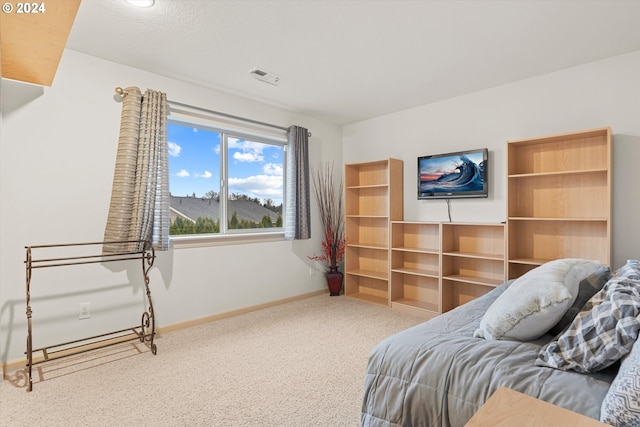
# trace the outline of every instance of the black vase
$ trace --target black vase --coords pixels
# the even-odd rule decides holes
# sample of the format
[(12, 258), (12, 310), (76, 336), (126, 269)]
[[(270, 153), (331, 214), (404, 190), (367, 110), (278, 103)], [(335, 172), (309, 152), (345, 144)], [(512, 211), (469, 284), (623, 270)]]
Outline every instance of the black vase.
[(343, 273), (338, 270), (337, 267), (330, 267), (330, 270), (326, 274), (328, 288), (331, 296), (339, 296), (342, 287), (343, 279)]

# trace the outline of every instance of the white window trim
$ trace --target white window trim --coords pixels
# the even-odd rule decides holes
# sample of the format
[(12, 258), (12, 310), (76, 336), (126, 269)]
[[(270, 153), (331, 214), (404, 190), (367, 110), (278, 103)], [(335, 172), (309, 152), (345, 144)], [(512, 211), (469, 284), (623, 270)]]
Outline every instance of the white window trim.
[(261, 232), (217, 235), (211, 234), (190, 235), (170, 236), (170, 245), (172, 249), (194, 248), (238, 244), (260, 243), (269, 242), (276, 242), (285, 241), (284, 236), (284, 231), (279, 231), (275, 232)]
[[(266, 144), (281, 145), (285, 153), (283, 160), (283, 166), (286, 171), (286, 152), (288, 148), (288, 142), (286, 131), (267, 126), (261, 126), (254, 123), (247, 123), (224, 117), (218, 117), (209, 113), (205, 110), (195, 107), (190, 108), (180, 103), (179, 107), (170, 105), (170, 111), (167, 118), (167, 122), (196, 127), (222, 133), (227, 137), (231, 136), (255, 140)], [(284, 236), (284, 227), (273, 230), (254, 229), (250, 234), (243, 230), (228, 230), (225, 224), (225, 234), (169, 235), (170, 248), (175, 249), (205, 247), (227, 245), (285, 241)], [(283, 174), (283, 207), (282, 218), (285, 219), (286, 175)], [(227, 160), (225, 155), (222, 160), (224, 176), (224, 183), (226, 187)], [(220, 202), (225, 204), (222, 208), (226, 210), (226, 200)], [(225, 194), (228, 195), (225, 187)]]

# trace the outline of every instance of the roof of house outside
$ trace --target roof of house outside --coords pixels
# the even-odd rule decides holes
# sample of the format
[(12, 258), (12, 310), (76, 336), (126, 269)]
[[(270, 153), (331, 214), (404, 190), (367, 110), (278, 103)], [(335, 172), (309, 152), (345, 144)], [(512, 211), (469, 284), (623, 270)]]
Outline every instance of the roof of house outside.
[[(198, 217), (209, 218), (213, 218), (214, 222), (219, 220), (219, 202), (209, 198), (192, 197), (170, 196), (170, 207), (179, 214), (195, 221)], [(236, 200), (230, 200), (228, 203), (229, 216), (236, 211), (238, 219), (245, 219), (259, 223), (265, 215), (269, 216), (274, 223), (277, 219), (279, 214), (252, 201)]]

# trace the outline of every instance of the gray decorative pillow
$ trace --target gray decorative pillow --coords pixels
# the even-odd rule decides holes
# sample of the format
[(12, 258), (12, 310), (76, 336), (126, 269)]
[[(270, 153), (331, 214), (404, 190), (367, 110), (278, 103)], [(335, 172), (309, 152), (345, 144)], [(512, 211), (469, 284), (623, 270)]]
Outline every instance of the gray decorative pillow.
[(591, 298), (566, 331), (557, 338), (541, 348), (535, 363), (538, 366), (546, 366), (562, 370), (572, 370), (583, 373), (596, 372), (609, 366), (627, 354), (634, 344), (640, 331), (640, 261), (631, 260), (606, 283), (602, 289)]
[(577, 296), (574, 302), (565, 313), (557, 324), (551, 328), (548, 332), (554, 336), (559, 334), (565, 330), (571, 323), (582, 309), (591, 297), (601, 290), (604, 285), (609, 279), (611, 275), (611, 268), (604, 266), (601, 267), (594, 273), (580, 282)]
[(618, 427), (636, 427), (640, 426), (640, 340), (637, 340), (632, 348), (630, 353), (623, 358), (618, 373), (610, 387), (602, 403), (600, 417), (600, 421)]

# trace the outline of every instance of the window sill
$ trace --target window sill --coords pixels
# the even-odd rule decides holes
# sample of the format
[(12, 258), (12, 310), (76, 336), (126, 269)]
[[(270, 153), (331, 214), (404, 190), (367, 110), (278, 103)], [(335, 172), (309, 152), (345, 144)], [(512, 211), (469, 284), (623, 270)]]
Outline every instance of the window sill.
[(170, 237), (170, 248), (176, 249), (218, 246), (229, 245), (284, 241), (284, 232), (278, 232), (259, 233), (243, 234), (211, 235), (195, 235)]

